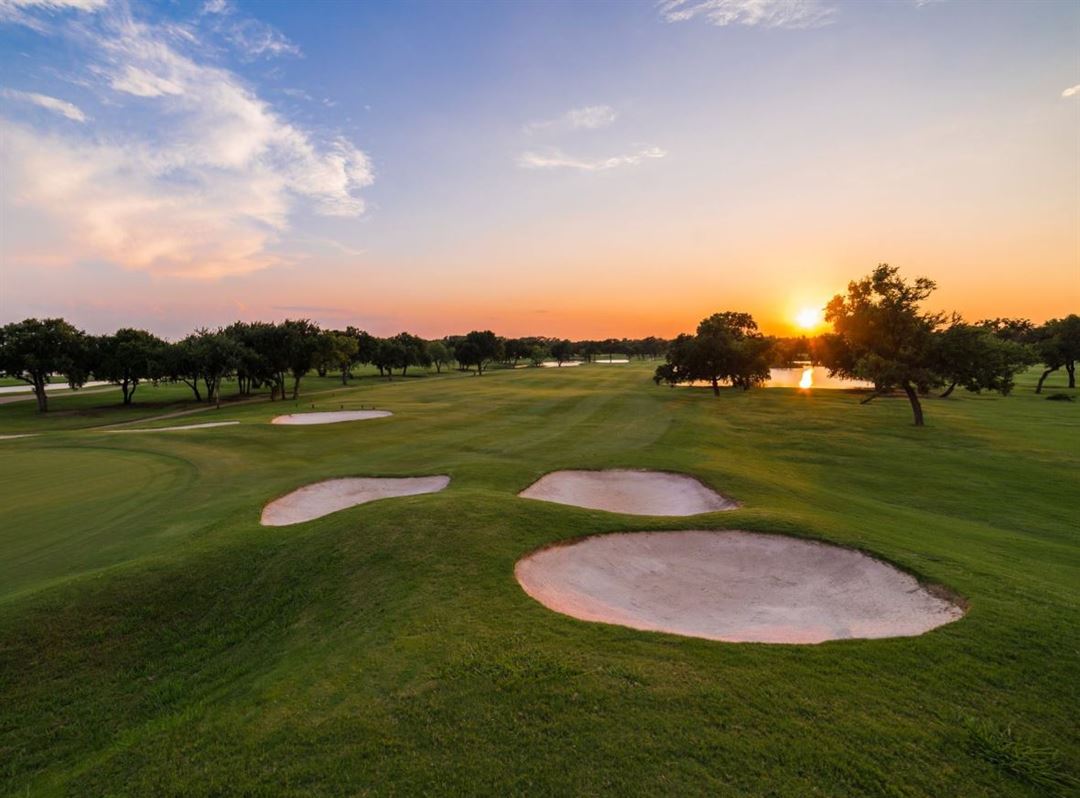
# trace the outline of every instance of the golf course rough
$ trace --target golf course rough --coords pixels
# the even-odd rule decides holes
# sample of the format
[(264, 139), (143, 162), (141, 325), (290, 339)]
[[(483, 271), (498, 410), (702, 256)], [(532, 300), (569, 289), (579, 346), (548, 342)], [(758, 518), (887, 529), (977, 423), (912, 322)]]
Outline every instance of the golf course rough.
[(392, 478), (344, 478), (327, 480), (300, 488), (267, 504), (262, 512), (261, 523), (265, 526), (282, 526), (313, 520), (340, 510), (381, 499), (437, 492), (446, 488), (450, 481), (449, 476), (439, 475), (424, 477)]
[(686, 516), (734, 509), (738, 504), (719, 494), (693, 477), (682, 474), (643, 470), (611, 469), (601, 471), (579, 470), (556, 471), (545, 475), (520, 493), (521, 497), (587, 508), (627, 514), (663, 516)]
[(737, 531), (677, 531), (604, 534), (543, 548), (519, 560), (514, 573), (525, 592), (550, 609), (579, 619), (728, 642), (811, 644), (840, 639), (916, 636), (960, 618), (965, 613), (959, 605), (930, 592), (909, 574), (852, 549), (785, 536)]

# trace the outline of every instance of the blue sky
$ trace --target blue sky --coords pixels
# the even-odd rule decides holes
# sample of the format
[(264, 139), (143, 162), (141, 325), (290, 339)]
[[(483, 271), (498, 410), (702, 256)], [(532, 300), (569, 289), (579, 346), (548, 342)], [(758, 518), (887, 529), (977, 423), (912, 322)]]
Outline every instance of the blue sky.
[(1060, 315), (1080, 305), (1080, 89), (1080, 3), (1052, 2), (705, 0), (593, 3), (125, 3), (108, 0), (0, 0), (0, 317), (60, 314), (96, 331), (134, 322), (174, 336), (198, 324), (305, 315), (329, 325), (358, 324), (386, 334), (406, 327), (431, 336), (486, 325), (508, 334), (672, 334), (717, 309), (748, 309), (778, 332), (799, 307), (819, 304), (882, 259), (939, 279), (942, 303), (971, 315)]

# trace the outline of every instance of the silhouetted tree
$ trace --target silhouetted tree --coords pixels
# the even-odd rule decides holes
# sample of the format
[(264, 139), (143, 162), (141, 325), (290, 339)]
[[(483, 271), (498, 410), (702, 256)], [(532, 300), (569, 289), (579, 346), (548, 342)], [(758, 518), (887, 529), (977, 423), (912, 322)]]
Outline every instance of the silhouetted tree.
[(71, 389), (85, 384), (90, 368), (90, 346), (85, 334), (61, 318), (31, 319), (5, 325), (0, 330), (0, 373), (26, 382), (32, 386), (39, 412), (43, 413), (48, 411), (46, 388), (52, 374), (64, 374)]
[(123, 405), (130, 405), (138, 385), (143, 381), (156, 380), (165, 376), (165, 342), (153, 334), (143, 330), (124, 328), (111, 335), (100, 336), (94, 342), (93, 371), (96, 378), (116, 384), (121, 388)]
[(1080, 357), (1080, 316), (1073, 313), (1063, 319), (1051, 319), (1033, 332), (1035, 342), (1034, 347), (1039, 359), (1046, 367), (1039, 379), (1035, 393), (1041, 393), (1044, 381), (1051, 373), (1065, 367), (1068, 377), (1068, 388), (1076, 388), (1075, 378), (1076, 362)]
[(499, 358), (502, 353), (502, 342), (491, 330), (471, 331), (455, 345), (455, 359), (463, 366), (475, 365), (478, 376), (482, 375), (485, 365)]
[(869, 399), (894, 388), (903, 389), (911, 405), (915, 426), (923, 426), (924, 418), (919, 394), (942, 384), (934, 334), (943, 321), (942, 315), (924, 312), (918, 307), (937, 287), (932, 280), (920, 277), (912, 283), (905, 282), (896, 267), (881, 263), (868, 277), (849, 283), (846, 296), (837, 294), (828, 304), (825, 317), (846, 344), (849, 359), (843, 364), (850, 372), (826, 362), (832, 373), (868, 380), (875, 384), (875, 392)]

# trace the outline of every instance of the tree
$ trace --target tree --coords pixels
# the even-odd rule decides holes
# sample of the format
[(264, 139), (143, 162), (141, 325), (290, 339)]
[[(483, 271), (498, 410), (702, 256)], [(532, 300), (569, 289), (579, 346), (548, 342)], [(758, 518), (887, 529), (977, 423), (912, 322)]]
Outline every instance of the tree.
[(201, 401), (202, 397), (198, 382), (200, 375), (198, 359), (195, 350), (195, 338), (193, 334), (178, 342), (166, 345), (162, 353), (162, 372), (164, 377), (173, 382), (184, 382), (193, 392), (194, 397), (197, 402)]
[(849, 350), (847, 360), (842, 364), (826, 363), (831, 373), (868, 380), (875, 384), (875, 392), (870, 399), (895, 388), (903, 389), (911, 406), (916, 427), (925, 425), (919, 394), (942, 384), (934, 332), (944, 323), (942, 315), (922, 311), (919, 306), (937, 287), (932, 280), (920, 277), (910, 284), (900, 276), (898, 268), (880, 263), (868, 277), (849, 283), (846, 296), (837, 295), (827, 304), (826, 317)]
[(408, 355), (404, 345), (394, 337), (386, 339), (379, 339), (372, 362), (378, 369), (381, 375), (385, 375), (388, 379), (392, 379), (392, 370), (396, 368), (406, 368)]
[(534, 344), (531, 348), (528, 356), (531, 367), (540, 367), (544, 361), (550, 354), (548, 350), (543, 346), (539, 344)]
[(151, 333), (143, 330), (124, 328), (111, 335), (100, 336), (95, 342), (94, 365), (93, 369), (95, 377), (118, 385), (122, 392), (122, 404), (130, 405), (140, 381), (156, 380), (165, 375), (165, 342)]
[(337, 331), (325, 332), (320, 336), (319, 353), (325, 366), (331, 366), (340, 370), (342, 384), (346, 385), (350, 376), (350, 370), (359, 349), (359, 342), (356, 337)]
[(1064, 367), (1068, 375), (1068, 388), (1076, 388), (1075, 378), (1076, 362), (1080, 357), (1080, 316), (1073, 314), (1061, 319), (1051, 319), (1032, 333), (1035, 339), (1034, 347), (1039, 359), (1046, 367), (1037, 384), (1036, 393), (1041, 393), (1044, 381), (1052, 373)]
[(735, 312), (715, 313), (700, 323), (694, 336), (680, 335), (669, 349), (665, 364), (657, 368), (654, 378), (657, 382), (664, 381), (673, 384), (698, 380), (709, 381), (715, 396), (719, 394), (720, 383), (725, 381), (744, 390), (764, 382), (769, 378), (769, 358), (773, 340), (761, 335), (751, 314)]
[(427, 347), (427, 351), (431, 361), (436, 368), (437, 373), (441, 373), (441, 368), (448, 365), (452, 358), (451, 352), (444, 342), (440, 341), (433, 341), (428, 343)]
[(530, 342), (526, 339), (522, 338), (515, 338), (505, 340), (504, 353), (507, 362), (516, 367), (519, 360), (529, 357), (532, 347)]
[(402, 370), (402, 376), (406, 375), (408, 367), (413, 366), (427, 367), (431, 365), (431, 359), (427, 347), (427, 342), (417, 336), (403, 332), (392, 338), (401, 348), (400, 366)]
[(45, 413), (48, 409), (46, 387), (52, 374), (64, 374), (72, 390), (86, 383), (90, 365), (90, 350), (85, 334), (61, 318), (42, 319), (29, 319), (0, 327), (0, 373), (26, 382), (32, 386), (37, 402), (38, 412)]
[(551, 355), (556, 361), (559, 367), (565, 362), (569, 361), (573, 353), (573, 344), (568, 340), (562, 339), (556, 341), (551, 345), (550, 350)]
[(460, 341), (455, 345), (455, 359), (464, 366), (475, 365), (477, 369), (477, 376), (481, 375), (486, 364), (499, 359), (502, 352), (502, 341), (490, 330), (483, 331), (471, 331)]
[(997, 335), (985, 326), (964, 324), (957, 316), (950, 326), (936, 334), (935, 341), (937, 363), (935, 367), (947, 386), (940, 398), (946, 398), (959, 386), (975, 394), (988, 389), (1006, 395), (1013, 389), (1015, 375), (1035, 361), (1031, 350), (1023, 344)]
[[(308, 319), (291, 320), (287, 319), (279, 326), (283, 329), (287, 366), (293, 377), (292, 399), (297, 399), (301, 380), (314, 366), (320, 331), (318, 325)], [(282, 394), (284, 394), (284, 385), (282, 384)]]
[(377, 355), (379, 343), (379, 339), (365, 331), (359, 330), (351, 326), (346, 329), (346, 334), (350, 335), (356, 338), (357, 342), (357, 352), (353, 362), (357, 364), (374, 364)]

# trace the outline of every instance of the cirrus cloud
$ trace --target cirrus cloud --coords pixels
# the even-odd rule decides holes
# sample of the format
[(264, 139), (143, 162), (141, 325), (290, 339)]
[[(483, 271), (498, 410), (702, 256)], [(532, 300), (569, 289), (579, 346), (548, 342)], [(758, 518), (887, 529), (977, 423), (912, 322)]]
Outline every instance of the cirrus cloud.
[(0, 91), (0, 95), (9, 99), (27, 102), (59, 114), (70, 120), (82, 123), (88, 121), (85, 113), (77, 106), (71, 103), (51, 96), (30, 92), (16, 90), (4, 89)]
[(624, 166), (635, 166), (651, 159), (660, 159), (666, 157), (667, 152), (659, 147), (649, 147), (628, 154), (598, 158), (581, 158), (568, 155), (557, 149), (553, 149), (543, 152), (525, 152), (518, 158), (518, 165), (523, 168), (538, 169), (570, 168), (582, 171), (603, 171)]
[(815, 28), (829, 23), (836, 9), (818, 0), (660, 0), (657, 4), (662, 18), (668, 22), (680, 22), (700, 17), (717, 26), (739, 25), (769, 28)]

